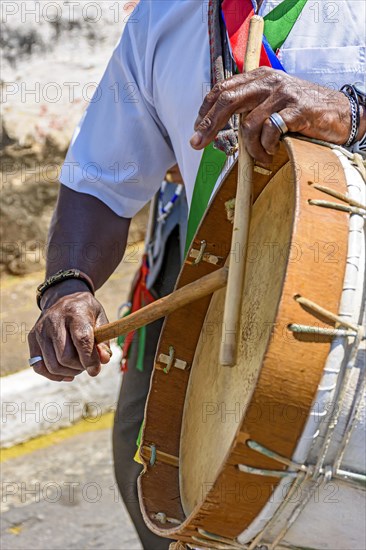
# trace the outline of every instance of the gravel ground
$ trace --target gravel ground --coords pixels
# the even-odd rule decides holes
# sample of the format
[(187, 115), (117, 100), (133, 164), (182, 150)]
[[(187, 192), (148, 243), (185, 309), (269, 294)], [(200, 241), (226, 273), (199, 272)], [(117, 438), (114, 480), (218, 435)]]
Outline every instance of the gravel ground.
[(122, 504), (113, 475), (110, 429), (80, 434), (50, 447), (38, 450), (30, 454), (10, 460), (2, 464), (1, 473), (2, 498), (1, 543), (2, 550), (54, 550), (59, 549), (80, 550), (97, 548), (99, 550), (140, 550), (141, 547), (130, 520)]

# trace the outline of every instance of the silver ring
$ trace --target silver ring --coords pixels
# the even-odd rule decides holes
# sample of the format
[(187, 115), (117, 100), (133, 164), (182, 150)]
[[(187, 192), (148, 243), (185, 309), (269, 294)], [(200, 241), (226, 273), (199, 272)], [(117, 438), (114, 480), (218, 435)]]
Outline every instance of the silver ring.
[(288, 128), (282, 117), (279, 113), (275, 112), (269, 118), (273, 125), (277, 128), (281, 135), (283, 135), (287, 133), (288, 132)]
[(44, 360), (42, 356), (36, 356), (28, 359), (29, 366), (31, 366), (31, 367), (37, 363)]

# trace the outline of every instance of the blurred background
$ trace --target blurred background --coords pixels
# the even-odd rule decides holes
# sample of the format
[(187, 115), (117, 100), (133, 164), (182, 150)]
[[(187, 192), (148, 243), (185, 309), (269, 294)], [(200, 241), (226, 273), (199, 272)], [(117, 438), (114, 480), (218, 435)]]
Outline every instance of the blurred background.
[[(58, 192), (58, 173), (75, 126), (89, 102), (125, 25), (138, 23), (138, 2), (100, 0), (94, 1), (3, 0), (1, 7), (1, 198), (1, 252), (0, 256), (1, 286), (1, 440), (2, 511), (1, 532), (3, 549), (30, 548), (97, 548), (131, 550), (140, 547), (123, 507), (113, 478), (110, 439), (111, 424), (121, 378), (118, 349), (114, 346), (114, 356), (100, 377), (92, 380), (83, 376), (74, 384), (56, 384), (36, 376), (28, 367), (27, 335), (39, 314), (35, 301), (35, 288), (44, 279), (45, 247), (48, 226)], [(118, 306), (126, 300), (130, 283), (140, 261), (147, 218), (147, 208), (132, 223), (127, 252), (116, 272), (97, 295), (105, 307), (110, 320), (116, 319)]]

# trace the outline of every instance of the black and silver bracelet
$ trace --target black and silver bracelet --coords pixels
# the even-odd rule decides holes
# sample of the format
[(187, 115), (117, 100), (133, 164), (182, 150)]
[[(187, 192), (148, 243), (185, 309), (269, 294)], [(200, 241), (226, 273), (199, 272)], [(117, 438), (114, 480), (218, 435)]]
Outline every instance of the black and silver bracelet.
[(360, 105), (366, 110), (366, 93), (361, 90), (353, 84), (346, 84), (339, 90), (350, 100), (351, 116), (351, 131), (348, 139), (344, 146), (350, 148), (355, 149), (355, 152), (358, 152), (364, 155), (365, 145), (365, 136), (356, 142), (355, 140), (357, 136), (360, 124)]
[(344, 145), (348, 147), (352, 145), (357, 135), (359, 127), (360, 121), (360, 109), (358, 99), (356, 100), (348, 91), (349, 86), (347, 85), (342, 87), (341, 91), (348, 99), (350, 103), (351, 115), (351, 129), (349, 137), (347, 141)]

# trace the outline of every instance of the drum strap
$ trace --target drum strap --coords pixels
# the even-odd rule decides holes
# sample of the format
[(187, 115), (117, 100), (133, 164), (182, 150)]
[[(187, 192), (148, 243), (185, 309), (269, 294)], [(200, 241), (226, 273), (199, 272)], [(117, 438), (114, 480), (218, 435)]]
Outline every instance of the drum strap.
[[(204, 150), (196, 177), (188, 221), (186, 244), (185, 252), (187, 252), (208, 204), (214, 188), (227, 160), (227, 154), (218, 148), (220, 144), (220, 138), (214, 144), (209, 144)], [(288, 36), (306, 4), (307, 0), (283, 0), (280, 4), (264, 17), (265, 22), (263, 42), (260, 62), (260, 66), (268, 66), (284, 70), (274, 51), (278, 51)], [(242, 73), (248, 34), (250, 19), (256, 10), (255, 0), (224, 0), (221, 7), (226, 29), (235, 63), (238, 71)], [(211, 55), (212, 54), (214, 38), (209, 23)], [(215, 0), (210, 0), (209, 11), (209, 20), (212, 13)], [(229, 137), (225, 136), (226, 141), (230, 141)], [(211, 65), (215, 64), (212, 58)]]

